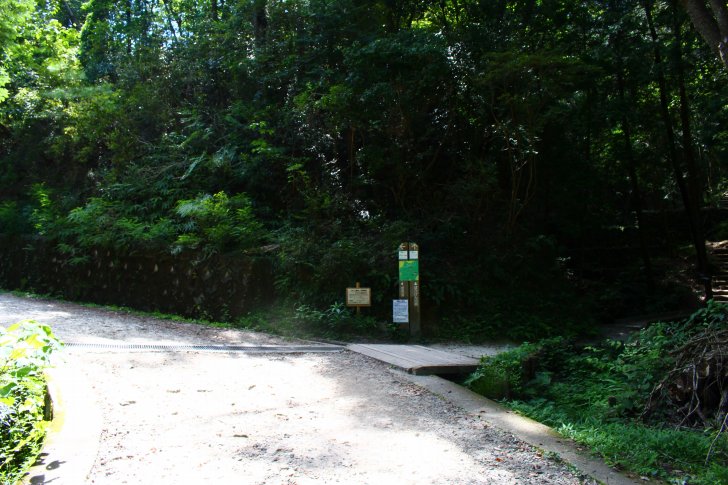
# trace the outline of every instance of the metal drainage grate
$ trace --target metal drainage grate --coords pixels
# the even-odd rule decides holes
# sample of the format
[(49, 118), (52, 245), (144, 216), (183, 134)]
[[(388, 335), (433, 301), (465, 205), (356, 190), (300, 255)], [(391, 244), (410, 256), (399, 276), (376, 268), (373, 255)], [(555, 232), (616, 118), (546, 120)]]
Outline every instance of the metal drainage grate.
[(271, 345), (249, 346), (219, 345), (162, 344), (137, 344), (123, 343), (117, 344), (95, 343), (74, 343), (65, 343), (66, 347), (72, 348), (98, 350), (112, 350), (124, 351), (128, 350), (149, 351), (172, 352), (207, 352), (230, 353), (314, 353), (339, 352), (343, 350), (343, 347), (334, 345), (297, 345), (281, 346)]

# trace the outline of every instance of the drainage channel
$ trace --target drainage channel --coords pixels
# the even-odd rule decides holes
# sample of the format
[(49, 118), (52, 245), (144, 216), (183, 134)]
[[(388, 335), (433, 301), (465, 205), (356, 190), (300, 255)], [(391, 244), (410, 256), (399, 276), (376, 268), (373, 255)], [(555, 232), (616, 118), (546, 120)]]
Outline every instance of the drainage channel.
[(66, 348), (78, 349), (120, 351), (141, 351), (164, 352), (207, 352), (230, 353), (327, 353), (344, 351), (344, 347), (333, 345), (260, 345), (256, 346), (250, 345), (237, 346), (233, 345), (206, 345), (184, 344), (141, 344), (121, 343), (117, 344), (97, 343), (71, 343), (65, 343)]

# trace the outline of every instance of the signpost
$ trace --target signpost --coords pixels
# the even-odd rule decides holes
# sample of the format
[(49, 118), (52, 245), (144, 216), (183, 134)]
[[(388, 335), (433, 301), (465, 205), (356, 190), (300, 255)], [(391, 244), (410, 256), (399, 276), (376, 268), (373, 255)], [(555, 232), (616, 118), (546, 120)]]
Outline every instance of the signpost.
[[(411, 336), (419, 336), (421, 332), (420, 313), (420, 291), (419, 268), (419, 246), (415, 243), (400, 243), (398, 250), (399, 280), (399, 296), (400, 300), (394, 300), (393, 305), (393, 323), (409, 323), (409, 328)], [(406, 314), (400, 309), (397, 305), (403, 305), (402, 301), (406, 301), (408, 310)], [(403, 320), (398, 322), (397, 318)]]
[(356, 307), (357, 314), (359, 314), (361, 307), (371, 307), (371, 288), (361, 288), (359, 283), (357, 282), (355, 288), (346, 288), (346, 307)]

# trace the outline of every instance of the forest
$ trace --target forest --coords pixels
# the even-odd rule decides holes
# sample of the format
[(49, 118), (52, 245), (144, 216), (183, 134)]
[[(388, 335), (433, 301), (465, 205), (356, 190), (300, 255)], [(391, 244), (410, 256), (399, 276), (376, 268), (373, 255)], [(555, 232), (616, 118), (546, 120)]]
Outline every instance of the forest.
[[(269, 319), (313, 327), (317, 336), (374, 332), (391, 319), (391, 300), (397, 296), (397, 246), (408, 241), (420, 246), (423, 334), (427, 339), (538, 341), (485, 364), (468, 382), (473, 389), (492, 395), (492, 381), (506, 380), (499, 397), (596, 449), (613, 464), (677, 483), (717, 483), (728, 478), (726, 347), (728, 312), (717, 300), (728, 291), (725, 265), (728, 230), (728, 7), (724, 1), (686, 0), (4, 0), (0, 10), (0, 287), (212, 319), (243, 327), (269, 329)], [(686, 322), (652, 326), (631, 342), (577, 349), (569, 338), (593, 334), (600, 325), (633, 316), (698, 311)], [(344, 290), (357, 282), (372, 289), (373, 306), (358, 318), (343, 306)], [(234, 287), (256, 294), (253, 306), (229, 306), (202, 294), (204, 287)], [(693, 386), (684, 387), (682, 368), (693, 368)], [(698, 433), (664, 430), (664, 424), (699, 429)], [(157, 290), (167, 306), (143, 300)], [(390, 323), (388, 338), (403, 338)]]
[[(511, 337), (544, 336), (632, 315), (692, 307), (706, 294), (711, 268), (704, 241), (728, 238), (722, 204), (726, 189), (726, 69), (720, 49), (707, 41), (693, 8), (703, 2), (652, 1), (294, 0), (90, 0), (13, 0), (0, 6), (0, 230), (8, 247), (51, 247), (68, 266), (87, 264), (93, 251), (108, 250), (121, 257), (138, 254), (186, 255), (198, 263), (220, 254), (240, 254), (272, 260), (276, 296), (324, 311), (343, 299), (343, 289), (357, 281), (373, 288), (374, 314), (384, 319), (396, 294), (395, 250), (401, 241), (416, 241), (422, 249), (423, 318), (431, 334), (456, 331), (478, 339), (506, 328)], [(711, 24), (717, 30), (726, 11), (716, 11)]]

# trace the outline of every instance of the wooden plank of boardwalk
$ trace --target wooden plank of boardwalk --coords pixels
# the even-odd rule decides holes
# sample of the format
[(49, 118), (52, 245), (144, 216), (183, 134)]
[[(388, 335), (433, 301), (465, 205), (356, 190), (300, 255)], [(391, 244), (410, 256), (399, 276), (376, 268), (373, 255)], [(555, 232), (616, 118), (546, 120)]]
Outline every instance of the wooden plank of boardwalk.
[(476, 359), (422, 346), (414, 345), (370, 344), (350, 344), (347, 349), (396, 366), (412, 374), (419, 375), (452, 374), (463, 374), (472, 372), (478, 367), (479, 361)]

